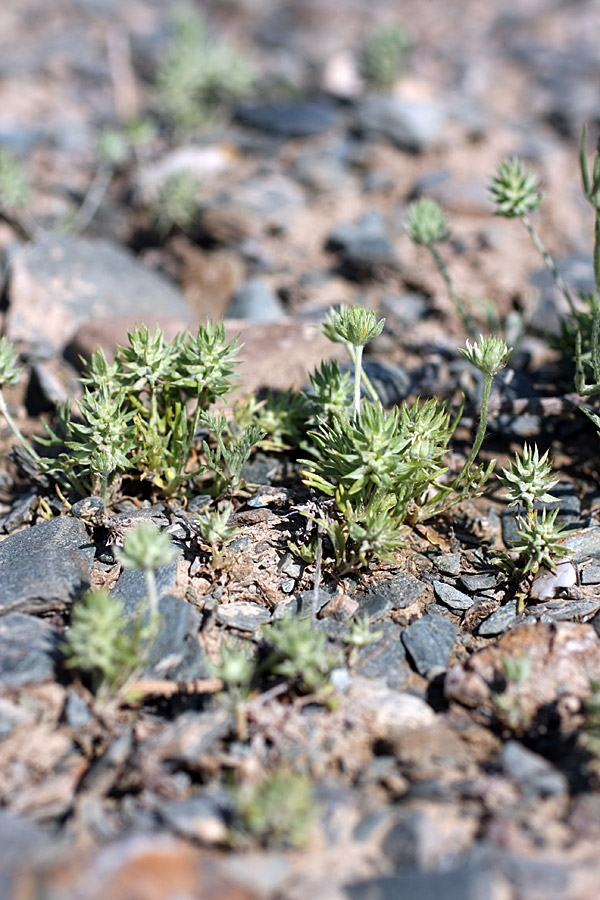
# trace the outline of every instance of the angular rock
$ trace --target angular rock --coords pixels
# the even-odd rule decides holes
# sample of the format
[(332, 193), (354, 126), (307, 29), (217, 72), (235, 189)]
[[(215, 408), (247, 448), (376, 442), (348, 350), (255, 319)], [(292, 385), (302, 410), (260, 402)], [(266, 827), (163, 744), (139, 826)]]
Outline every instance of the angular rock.
[(359, 278), (370, 277), (379, 266), (397, 267), (398, 261), (383, 218), (378, 211), (371, 210), (366, 212), (354, 223), (347, 223), (337, 226), (327, 240), (326, 249), (341, 254), (341, 268), (350, 276)]
[(287, 138), (304, 137), (321, 134), (332, 129), (336, 122), (336, 118), (333, 106), (319, 102), (301, 101), (285, 101), (281, 102), (271, 102), (253, 106), (247, 105), (238, 107), (235, 114), (237, 121), (244, 125), (279, 136)]
[(126, 315), (149, 325), (164, 316), (190, 320), (190, 315), (184, 300), (166, 279), (150, 269), (121, 247), (106, 240), (59, 236), (51, 234), (15, 250), (10, 259), (9, 309), (7, 333), (12, 341), (50, 345), (56, 349), (64, 347), (83, 323)]
[(346, 886), (345, 890), (349, 900), (417, 900), (472, 900), (493, 900), (498, 894), (496, 888), (496, 877), (493, 871), (485, 871), (479, 868), (468, 867), (440, 872), (423, 872), (411, 871), (392, 876), (381, 876)]
[(433, 585), (435, 595), (441, 602), (454, 611), (464, 611), (470, 608), (475, 601), (473, 597), (468, 596), (451, 585), (444, 582), (436, 581)]
[(80, 520), (72, 517), (60, 516), (10, 536), (0, 543), (0, 614), (16, 611), (37, 613), (64, 610), (90, 586), (91, 568), (95, 550), (89, 540), (86, 528)]
[(496, 586), (497, 576), (494, 574), (480, 573), (482, 574), (464, 574), (460, 576), (459, 581), (462, 587), (472, 593), (477, 593)]
[(239, 601), (220, 604), (217, 609), (217, 620), (223, 624), (245, 631), (253, 631), (257, 628), (271, 621), (272, 616), (271, 612), (264, 607), (250, 601)]
[(385, 579), (377, 584), (370, 586), (360, 604), (360, 614), (368, 614), (369, 618), (373, 619), (393, 610), (406, 608), (414, 603), (421, 596), (425, 586), (413, 576), (405, 574), (399, 574)]
[(426, 676), (432, 671), (436, 672), (447, 668), (452, 648), (458, 632), (458, 628), (442, 616), (430, 615), (417, 620), (407, 627), (402, 633), (402, 641), (417, 671), (422, 675)]
[(531, 797), (544, 797), (567, 794), (569, 789), (568, 778), (543, 757), (525, 747), (517, 741), (509, 740), (504, 745), (500, 754), (503, 767), (506, 773), (516, 781), (525, 795)]
[(160, 815), (171, 828), (180, 836), (198, 841), (205, 845), (216, 844), (222, 844), (228, 836), (228, 827), (225, 820), (231, 806), (231, 800), (224, 792), (219, 796), (212, 796), (212, 793), (206, 792), (181, 800), (176, 800), (163, 804), (160, 808)]
[(509, 601), (494, 612), (480, 624), (477, 633), (483, 636), (493, 636), (502, 633), (521, 618), (518, 610), (518, 604), (516, 599)]
[(398, 96), (369, 96), (359, 103), (356, 114), (356, 122), (359, 130), (373, 136), (382, 136), (402, 150), (419, 153), (434, 145), (440, 137), (445, 118), (445, 113), (442, 107), (436, 103), (404, 99)]
[(285, 318), (285, 311), (281, 302), (275, 292), (260, 278), (253, 278), (241, 285), (232, 297), (227, 309), (227, 314), (229, 318), (245, 319), (258, 323), (266, 323), (280, 321)]
[(48, 680), (53, 676), (55, 664), (60, 655), (60, 635), (57, 629), (42, 619), (18, 612), (13, 612), (0, 617), (0, 686), (15, 686)]
[(361, 648), (354, 666), (354, 670), (357, 674), (367, 677), (384, 681), (391, 689), (400, 690), (411, 672), (405, 661), (405, 650), (400, 638), (400, 630), (398, 626), (392, 623), (385, 623), (380, 626), (375, 626), (374, 630), (383, 632), (382, 637), (375, 643)]

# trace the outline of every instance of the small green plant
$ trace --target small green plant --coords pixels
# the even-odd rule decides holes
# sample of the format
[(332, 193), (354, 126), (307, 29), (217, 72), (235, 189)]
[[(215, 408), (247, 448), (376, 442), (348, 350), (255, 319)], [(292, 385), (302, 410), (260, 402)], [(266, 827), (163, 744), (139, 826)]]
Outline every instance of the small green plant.
[(122, 549), (116, 551), (117, 560), (124, 569), (143, 569), (146, 588), (146, 595), (151, 619), (158, 616), (158, 606), (159, 600), (155, 574), (155, 569), (169, 564), (177, 557), (177, 550), (172, 544), (170, 536), (165, 532), (161, 532), (155, 524), (142, 522), (138, 524), (124, 537)]
[(307, 841), (319, 815), (319, 808), (314, 798), (311, 780), (305, 776), (281, 771), (267, 776), (260, 782), (238, 788), (233, 794), (234, 806), (234, 823), (231, 835), (232, 844), (245, 846), (251, 844), (273, 847), (302, 847)]
[(246, 741), (248, 734), (246, 703), (251, 693), (251, 684), (256, 671), (256, 663), (250, 652), (248, 642), (224, 643), (220, 646), (221, 660), (219, 664), (212, 665), (211, 669), (214, 675), (222, 680), (225, 692), (224, 697), (227, 706), (235, 714), (237, 735), (239, 740)]
[(161, 108), (178, 132), (187, 132), (199, 126), (210, 125), (222, 118), (227, 104), (244, 98), (252, 91), (255, 78), (253, 66), (241, 53), (210, 35), (204, 19), (192, 10), (187, 10), (177, 15), (174, 22), (174, 35), (156, 76)]
[(74, 604), (71, 617), (71, 622), (63, 647), (65, 666), (89, 677), (93, 692), (102, 700), (107, 700), (115, 696), (122, 695), (130, 681), (142, 669), (147, 649), (156, 636), (156, 622), (147, 618), (145, 608), (134, 619), (126, 620), (121, 601), (113, 597), (105, 590), (85, 592), (80, 601)]
[(528, 679), (531, 673), (532, 664), (531, 659), (528, 655), (517, 657), (510, 657), (506, 655), (503, 659), (503, 673), (506, 684), (505, 690), (501, 692), (492, 692), (490, 697), (494, 710), (497, 719), (514, 732), (524, 728), (528, 724), (524, 717), (520, 691), (522, 686)]
[(261, 672), (284, 678), (291, 683), (300, 693), (314, 693), (330, 688), (330, 674), (340, 664), (341, 658), (339, 654), (329, 648), (327, 635), (322, 631), (315, 630), (310, 619), (300, 619), (285, 617), (277, 622), (262, 629), (262, 636), (267, 648), (267, 653), (261, 668)]
[[(324, 331), (334, 340), (346, 341), (354, 366), (354, 402), (352, 415), (334, 413), (308, 434), (304, 445), (313, 458), (302, 458), (304, 483), (333, 500), (320, 513), (307, 512), (307, 516), (323, 529), (333, 549), (336, 568), (344, 572), (361, 567), (372, 556), (392, 562), (395, 551), (401, 546), (402, 525), (417, 523), (440, 513), (461, 500), (481, 493), (493, 469), (493, 462), (485, 468), (474, 464), (485, 435), (492, 378), (506, 364), (510, 351), (499, 338), (484, 338), (462, 351), (468, 360), (483, 373), (484, 381), (480, 421), (470, 453), (460, 471), (453, 478), (447, 478), (443, 460), (463, 409), (452, 418), (447, 405), (433, 399), (386, 412), (377, 397), (360, 405), (361, 358), (364, 344), (380, 333), (383, 323), (363, 310), (354, 322), (347, 311), (326, 321)], [(307, 545), (295, 551), (306, 556)]]
[(151, 214), (158, 232), (164, 236), (174, 229), (189, 233), (198, 222), (202, 207), (202, 185), (199, 179), (192, 171), (185, 169), (170, 176), (160, 187), (151, 204)]
[(388, 91), (392, 89), (397, 79), (401, 76), (405, 69), (409, 52), (412, 46), (412, 40), (408, 30), (401, 25), (377, 29), (371, 34), (364, 45), (362, 56), (362, 68), (365, 79), (370, 86), (379, 91)]
[(368, 613), (365, 613), (362, 617), (358, 616), (352, 621), (349, 634), (343, 637), (342, 640), (349, 645), (350, 649), (348, 660), (350, 665), (355, 662), (359, 652), (362, 648), (377, 642), (383, 637), (383, 630), (371, 630)]
[(349, 354), (354, 368), (354, 404), (353, 409), (355, 418), (360, 414), (361, 402), (361, 386), (363, 382), (374, 398), (376, 394), (362, 368), (362, 359), (364, 346), (378, 337), (381, 333), (385, 324), (385, 319), (378, 320), (373, 310), (358, 306), (348, 307), (342, 305), (337, 309), (332, 311), (323, 325), (323, 332), (331, 341), (344, 343)]
[(226, 562), (226, 546), (235, 539), (240, 530), (227, 524), (234, 508), (230, 502), (220, 511), (196, 512), (195, 521), (200, 537), (210, 546), (212, 554), (212, 565), (215, 570), (223, 568)]
[(581, 731), (581, 739), (586, 749), (596, 757), (600, 757), (600, 682), (594, 679), (589, 680), (590, 694), (583, 704), (584, 721)]
[[(215, 496), (223, 486), (235, 491), (241, 483), (241, 470), (261, 432), (253, 427), (237, 437), (228, 431), (224, 417), (210, 417), (210, 406), (229, 392), (236, 363), (237, 341), (226, 341), (224, 326), (200, 325), (196, 337), (187, 333), (168, 343), (159, 327), (152, 335), (143, 324), (129, 333), (129, 345), (118, 349), (114, 362), (109, 364), (100, 348), (93, 356), (81, 378), (85, 391), (74, 412), (69, 402), (57, 410), (58, 426), (55, 431), (47, 426), (47, 437), (36, 439), (43, 445), (56, 447), (58, 454), (52, 457), (42, 457), (23, 436), (10, 416), (0, 394), (0, 409), (16, 437), (42, 471), (52, 476), (61, 486), (74, 489), (81, 496), (100, 495), (108, 502), (117, 490), (123, 474), (129, 473), (152, 484), (156, 491), (166, 496), (176, 494), (186, 482), (202, 473), (214, 471), (217, 478), (214, 488)], [(201, 423), (216, 428), (217, 452), (204, 442), (207, 458), (190, 471), (190, 462), (196, 433)], [(0, 346), (0, 385), (14, 382), (19, 373), (11, 346), (5, 340)]]
[(516, 541), (511, 545), (508, 553), (500, 554), (494, 561), (504, 572), (518, 578), (529, 575), (535, 575), (542, 566), (553, 572), (558, 561), (569, 555), (569, 550), (560, 542), (572, 533), (555, 524), (559, 509), (551, 511), (543, 509), (540, 517), (533, 505), (537, 502), (544, 503), (557, 501), (549, 492), (558, 481), (553, 477), (547, 451), (541, 457), (536, 444), (532, 447), (525, 444), (522, 456), (516, 455), (499, 479), (507, 490), (505, 497), (510, 501), (509, 506), (522, 504), (525, 508), (525, 515), (516, 517)]
[(548, 460), (548, 450), (540, 457), (537, 445), (530, 446), (526, 443), (523, 449), (522, 458), (517, 454), (510, 463), (508, 469), (503, 469), (503, 475), (499, 476), (499, 480), (507, 490), (505, 497), (510, 500), (509, 507), (523, 503), (528, 513), (533, 511), (534, 502), (555, 502), (557, 498), (548, 493), (559, 481), (552, 475), (552, 465)]
[(27, 206), (30, 199), (31, 190), (29, 180), (25, 168), (9, 150), (0, 147), (0, 208), (17, 209)]

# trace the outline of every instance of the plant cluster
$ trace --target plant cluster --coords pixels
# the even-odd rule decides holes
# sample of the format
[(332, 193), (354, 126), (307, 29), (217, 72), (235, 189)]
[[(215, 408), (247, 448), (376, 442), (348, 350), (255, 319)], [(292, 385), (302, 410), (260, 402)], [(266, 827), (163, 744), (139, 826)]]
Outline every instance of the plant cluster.
[[(210, 406), (228, 393), (236, 363), (237, 341), (226, 341), (224, 326), (200, 325), (196, 337), (186, 332), (168, 343), (159, 327), (152, 336), (144, 324), (129, 333), (129, 346), (119, 348), (114, 361), (109, 364), (101, 348), (94, 353), (81, 379), (85, 391), (74, 411), (69, 401), (58, 410), (58, 427), (54, 431), (47, 426), (47, 437), (37, 439), (44, 445), (56, 448), (58, 455), (43, 458), (23, 436), (10, 416), (1, 393), (1, 386), (14, 382), (20, 373), (13, 348), (4, 339), (0, 344), (0, 408), (16, 437), (42, 471), (50, 475), (62, 486), (72, 489), (81, 496), (99, 495), (109, 502), (125, 473), (151, 483), (154, 489), (165, 496), (174, 495), (189, 480), (201, 474), (216, 473), (214, 494), (240, 489), (242, 467), (262, 433), (255, 425), (234, 434), (223, 415), (216, 417), (210, 413)], [(204, 440), (205, 462), (197, 461), (192, 467), (195, 436), (201, 426), (208, 428), (209, 440)], [(217, 448), (212, 448), (211, 429)]]
[(557, 499), (548, 492), (557, 482), (552, 473), (552, 467), (548, 459), (548, 450), (541, 457), (535, 444), (533, 448), (525, 444), (522, 456), (516, 455), (508, 469), (503, 469), (503, 475), (498, 478), (507, 489), (506, 498), (510, 500), (509, 506), (520, 505), (525, 506), (525, 515), (516, 517), (516, 541), (511, 545), (509, 553), (500, 555), (494, 562), (506, 572), (516, 577), (537, 573), (541, 566), (553, 572), (557, 562), (568, 555), (569, 551), (561, 542), (572, 533), (555, 524), (559, 510), (548, 511), (545, 507), (540, 515), (534, 504), (553, 502)]
[(408, 30), (400, 25), (377, 29), (368, 37), (363, 48), (362, 57), (362, 72), (368, 84), (377, 91), (388, 91), (392, 89), (396, 81), (403, 73), (406, 67), (408, 56), (412, 46), (412, 39)]
[[(447, 405), (434, 399), (385, 411), (362, 367), (362, 348), (382, 331), (384, 320), (377, 321), (374, 312), (360, 307), (343, 308), (331, 314), (323, 330), (331, 339), (346, 343), (354, 370), (353, 408), (332, 413), (327, 419), (320, 419), (303, 444), (310, 455), (303, 459), (305, 484), (331, 499), (321, 506), (321, 515), (308, 515), (328, 538), (336, 568), (342, 571), (363, 567), (371, 556), (392, 562), (394, 552), (401, 546), (403, 525), (417, 523), (440, 513), (464, 499), (480, 495), (493, 469), (493, 463), (485, 467), (475, 464), (485, 432), (492, 377), (506, 364), (510, 351), (499, 338), (485, 338), (461, 352), (485, 376), (480, 421), (471, 451), (459, 472), (449, 477), (444, 461), (452, 437), (460, 419), (462, 407), (453, 417)], [(361, 392), (363, 385), (369, 397), (362, 403)]]
[(230, 838), (235, 845), (246, 846), (253, 843), (277, 847), (301, 847), (306, 843), (319, 815), (319, 808), (314, 799), (312, 783), (308, 777), (280, 770), (254, 784), (242, 786), (233, 793), (233, 811), (234, 821)]
[(248, 60), (236, 50), (221, 40), (216, 40), (210, 34), (203, 17), (191, 10), (185, 10), (175, 17), (173, 38), (159, 67), (157, 75), (157, 84), (162, 110), (177, 131), (182, 132), (213, 123), (221, 117), (226, 104), (244, 98), (251, 92), (255, 78), (254, 68)]

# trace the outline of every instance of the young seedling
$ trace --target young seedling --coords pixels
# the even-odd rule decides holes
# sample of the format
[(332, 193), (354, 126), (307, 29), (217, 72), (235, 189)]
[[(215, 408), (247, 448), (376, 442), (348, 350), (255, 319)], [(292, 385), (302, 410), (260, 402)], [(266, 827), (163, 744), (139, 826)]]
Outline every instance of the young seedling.
[(222, 680), (228, 701), (235, 716), (238, 739), (246, 742), (248, 735), (248, 730), (246, 704), (251, 691), (251, 683), (255, 674), (256, 664), (249, 650), (248, 644), (241, 643), (233, 644), (222, 643), (220, 651), (221, 655), (221, 663), (211, 666), (211, 670), (214, 675)]
[(130, 682), (143, 667), (146, 651), (156, 634), (156, 623), (147, 619), (146, 610), (142, 610), (132, 619), (128, 620), (124, 615), (121, 601), (113, 597), (105, 590), (85, 592), (82, 599), (74, 604), (70, 624), (63, 646), (65, 666), (90, 677), (92, 691), (104, 702), (122, 696)]
[(302, 693), (313, 693), (326, 690), (330, 687), (330, 675), (340, 662), (340, 654), (328, 649), (328, 638), (324, 632), (315, 630), (311, 619), (299, 619), (286, 617), (262, 629), (262, 636), (268, 648), (268, 652), (261, 668), (261, 672), (285, 678)]
[(177, 556), (177, 549), (172, 545), (170, 536), (165, 532), (161, 532), (156, 525), (149, 523), (139, 523), (126, 536), (123, 541), (123, 549), (116, 549), (116, 558), (123, 568), (143, 570), (146, 588), (146, 594), (150, 619), (158, 618), (159, 606), (159, 599), (155, 573), (155, 569), (170, 564)]
[(314, 799), (312, 781), (303, 775), (284, 772), (274, 772), (256, 784), (239, 787), (233, 794), (234, 806), (234, 822), (231, 834), (232, 844), (245, 846), (254, 843), (260, 846), (285, 847), (302, 847), (307, 841), (319, 814), (319, 808)]
[(354, 367), (354, 416), (359, 417), (361, 405), (361, 384), (364, 383), (372, 397), (377, 396), (362, 368), (362, 359), (364, 346), (379, 336), (383, 330), (385, 323), (385, 319), (377, 320), (375, 311), (357, 306), (349, 308), (343, 305), (331, 313), (323, 326), (323, 332), (331, 341), (345, 343)]
[(208, 512), (196, 512), (195, 521), (200, 537), (210, 546), (212, 555), (212, 566), (215, 571), (224, 568), (227, 562), (227, 553), (226, 548), (238, 535), (239, 529), (234, 526), (227, 525), (233, 511), (233, 506), (230, 501), (221, 511), (216, 510)]
[(402, 25), (392, 27), (380, 28), (372, 33), (368, 38), (365, 44), (362, 55), (362, 69), (366, 80), (370, 86), (379, 91), (388, 91), (392, 89), (396, 81), (404, 71), (412, 42), (409, 32)]
[(21, 377), (22, 372), (18, 365), (18, 360), (11, 343), (4, 336), (0, 338), (0, 411), (15, 438), (38, 467), (41, 462), (40, 457), (29, 442), (24, 436), (10, 413), (2, 389), (7, 385), (17, 384)]

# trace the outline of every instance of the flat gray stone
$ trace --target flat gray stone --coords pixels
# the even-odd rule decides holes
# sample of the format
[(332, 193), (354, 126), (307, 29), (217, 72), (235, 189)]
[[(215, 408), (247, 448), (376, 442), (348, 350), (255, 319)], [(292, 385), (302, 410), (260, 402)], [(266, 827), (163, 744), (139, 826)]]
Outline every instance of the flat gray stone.
[(459, 579), (460, 585), (470, 592), (474, 593), (487, 590), (487, 589), (496, 587), (497, 577), (495, 574), (482, 573), (480, 574), (464, 574)]
[(581, 563), (591, 557), (593, 558), (600, 557), (600, 528), (596, 524), (591, 527), (568, 538), (563, 542), (565, 547), (569, 549), (570, 553), (570, 559), (575, 563)]
[(447, 669), (452, 648), (458, 632), (457, 627), (446, 618), (436, 615), (429, 615), (415, 621), (402, 632), (402, 641), (418, 673), (425, 676), (432, 671)]
[(6, 334), (13, 341), (40, 343), (56, 349), (64, 347), (84, 322), (127, 316), (148, 322), (167, 317), (191, 321), (191, 314), (183, 298), (167, 279), (152, 270), (123, 248), (106, 240), (50, 234), (12, 251), (9, 261), (9, 309)]
[(90, 585), (91, 567), (94, 556), (94, 548), (89, 539), (85, 526), (78, 518), (60, 516), (10, 536), (0, 543), (0, 615), (15, 611), (40, 613), (67, 609)]
[(418, 599), (424, 590), (424, 585), (417, 579), (410, 575), (400, 574), (389, 578), (368, 589), (366, 594), (360, 605), (360, 614), (368, 614), (370, 619), (376, 619), (391, 611), (408, 607)]
[(569, 789), (568, 780), (564, 774), (559, 771), (543, 757), (525, 747), (517, 741), (509, 740), (504, 745), (501, 751), (501, 760), (505, 772), (513, 778), (527, 796), (543, 797), (568, 794)]
[(45, 620), (18, 612), (13, 612), (0, 617), (0, 686), (16, 686), (49, 680), (53, 677), (55, 663), (60, 655), (60, 632)]
[[(134, 616), (141, 603), (145, 602), (146, 594), (146, 584), (143, 569), (123, 569), (111, 594), (121, 600), (125, 616)], [(167, 565), (155, 568), (155, 576), (159, 597), (166, 589), (174, 589), (177, 573), (177, 564), (176, 560)]]
[(377, 626), (372, 630), (383, 631), (383, 635), (378, 642), (366, 646), (360, 649), (354, 668), (355, 673), (371, 678), (382, 679), (391, 689), (400, 690), (409, 676), (410, 671), (406, 661), (406, 653), (400, 637), (400, 630), (398, 626), (392, 623), (386, 623), (382, 626)]
[(470, 608), (476, 600), (451, 585), (444, 582), (437, 581), (433, 583), (434, 592), (437, 599), (446, 606), (454, 611), (464, 611)]
[(510, 601), (496, 611), (490, 616), (482, 622), (477, 631), (478, 634), (484, 636), (493, 636), (504, 632), (512, 625), (522, 617), (517, 611), (517, 599)]
[(594, 584), (592, 585), (600, 584), (600, 566), (596, 565), (591, 565), (581, 569), (581, 583), (584, 584)]
[(256, 105), (245, 105), (238, 108), (235, 115), (237, 120), (243, 125), (255, 128), (268, 133), (287, 138), (302, 137), (321, 134), (332, 129), (337, 121), (333, 105), (316, 102), (291, 100), (293, 101), (272, 102)]
[(271, 621), (272, 616), (271, 612), (258, 604), (248, 601), (239, 601), (220, 604), (217, 610), (216, 616), (218, 621), (223, 624), (245, 631), (253, 631), (257, 628)]
[(374, 136), (382, 136), (401, 149), (411, 152), (419, 153), (435, 144), (440, 138), (446, 115), (441, 105), (432, 102), (412, 100), (386, 95), (371, 95), (360, 102), (357, 109), (357, 124), (360, 130)]
[(231, 318), (247, 319), (254, 322), (271, 322), (280, 321), (285, 318), (285, 311), (281, 302), (275, 292), (266, 282), (259, 278), (252, 278), (239, 287), (233, 296), (227, 309), (227, 316)]

